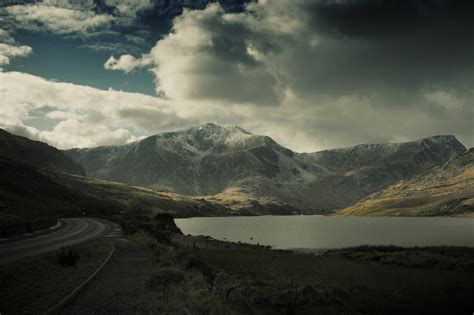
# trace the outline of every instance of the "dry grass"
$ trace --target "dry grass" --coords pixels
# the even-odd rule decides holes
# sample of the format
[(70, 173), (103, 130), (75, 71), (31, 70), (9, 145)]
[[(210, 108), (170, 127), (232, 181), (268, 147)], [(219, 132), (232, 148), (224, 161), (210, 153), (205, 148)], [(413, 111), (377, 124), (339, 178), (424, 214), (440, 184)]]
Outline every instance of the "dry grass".
[[(473, 194), (474, 196), (474, 180), (461, 184), (457, 184), (453, 186), (448, 186), (432, 188), (426, 188), (414, 191), (405, 191), (392, 188), (387, 189), (381, 196), (375, 196), (364, 200), (338, 212), (337, 215), (349, 216), (352, 215), (387, 215), (404, 216), (457, 215), (465, 215), (466, 213), (473, 212), (473, 210), (454, 210), (451, 214), (449, 209), (445, 209), (445, 205), (450, 202), (461, 201), (459, 208), (464, 209), (474, 209)], [(395, 190), (392, 193), (390, 189)]]
[(159, 290), (149, 290), (142, 296), (137, 298), (143, 301), (153, 301), (150, 313), (165, 314), (233, 314), (230, 306), (225, 303), (222, 298), (213, 292), (209, 281), (201, 272), (194, 269), (188, 270), (186, 265), (191, 253), (185, 248), (161, 243), (146, 232), (141, 231), (129, 236), (131, 240), (144, 245), (152, 251), (154, 258), (154, 271), (158, 271), (164, 268), (171, 267), (178, 270), (184, 274), (184, 281), (164, 287)]
[(206, 278), (200, 272), (194, 271), (184, 272), (184, 281), (178, 284), (169, 286), (158, 292), (149, 292), (140, 299), (151, 299), (155, 301), (154, 306), (150, 313), (161, 314), (214, 314), (216, 315), (235, 314), (229, 305), (225, 303), (222, 298), (211, 291), (211, 288)]

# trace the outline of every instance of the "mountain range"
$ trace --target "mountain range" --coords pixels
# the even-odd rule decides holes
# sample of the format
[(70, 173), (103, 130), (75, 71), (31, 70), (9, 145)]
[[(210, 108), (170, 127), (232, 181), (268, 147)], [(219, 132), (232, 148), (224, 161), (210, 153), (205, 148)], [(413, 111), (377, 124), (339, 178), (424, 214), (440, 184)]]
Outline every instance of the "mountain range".
[(379, 191), (400, 180), (408, 180), (465, 152), (466, 148), (453, 136), (435, 136), (404, 143), (381, 143), (363, 144), (348, 148), (328, 150), (311, 153), (298, 153), (282, 146), (267, 136), (253, 134), (237, 126), (222, 126), (210, 123), (180, 131), (162, 133), (122, 146), (105, 146), (93, 148), (67, 150), (63, 152), (82, 167), (90, 177), (136, 185), (160, 191), (167, 191), (220, 203), (235, 210), (246, 210), (259, 213), (269, 204), (277, 208), (279, 212), (326, 213), (347, 207), (370, 194)]
[(239, 127), (223, 127), (212, 123), (179, 131), (159, 134), (125, 145), (61, 151), (47, 144), (14, 135), (0, 129), (0, 224), (56, 216), (76, 216), (86, 213), (90, 215), (118, 215), (141, 212), (151, 215), (160, 212), (168, 212), (176, 217), (281, 214), (295, 214), (334, 213), (344, 215), (466, 215), (473, 214), (474, 178), (474, 150), (466, 151), (463, 145), (452, 136), (436, 136), (399, 144), (364, 144), (348, 148), (328, 150), (312, 153), (297, 153), (278, 144), (269, 137), (250, 133)]

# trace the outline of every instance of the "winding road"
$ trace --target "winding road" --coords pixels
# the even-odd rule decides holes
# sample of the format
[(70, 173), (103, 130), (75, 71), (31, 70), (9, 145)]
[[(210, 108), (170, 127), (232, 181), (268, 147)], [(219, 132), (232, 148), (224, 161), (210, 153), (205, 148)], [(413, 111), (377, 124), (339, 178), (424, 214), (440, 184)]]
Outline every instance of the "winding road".
[(120, 225), (105, 220), (93, 218), (67, 218), (63, 219), (59, 219), (61, 226), (52, 232), (38, 236), (0, 244), (0, 264), (7, 264), (15, 261), (23, 257), (35, 255), (55, 250), (65, 246), (68, 246), (83, 242), (90, 239), (102, 237), (121, 237), (122, 233)]

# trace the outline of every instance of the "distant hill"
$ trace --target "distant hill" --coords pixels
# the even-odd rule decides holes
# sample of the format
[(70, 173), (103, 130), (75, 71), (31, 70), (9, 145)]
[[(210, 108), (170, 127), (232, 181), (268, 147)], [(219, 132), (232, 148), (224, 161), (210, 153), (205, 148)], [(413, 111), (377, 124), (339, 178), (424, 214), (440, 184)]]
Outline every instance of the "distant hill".
[(474, 147), (470, 150), (450, 160), (443, 165), (428, 170), (408, 180), (403, 180), (396, 183), (379, 192), (373, 194), (352, 206), (337, 213), (341, 215), (373, 215), (418, 216), (463, 215), (474, 215)]
[(11, 134), (0, 128), (0, 157), (8, 159), (13, 161), (26, 163), (36, 167), (45, 168), (56, 171), (80, 175), (85, 175), (85, 171), (76, 163), (70, 158), (65, 155), (59, 150), (45, 143), (31, 140), (27, 138)]
[(260, 206), (266, 203), (286, 205), (301, 212), (310, 213), (326, 212), (346, 207), (368, 195), (403, 179), (409, 179), (464, 152), (466, 148), (453, 136), (436, 136), (405, 143), (391, 144), (365, 144), (343, 149), (328, 150), (312, 153), (297, 153), (280, 145), (267, 136), (256, 135), (236, 126), (226, 127), (213, 124), (207, 124), (180, 131), (163, 133), (123, 146), (107, 146), (95, 148), (69, 150), (64, 152), (83, 167), (88, 175), (92, 177), (138, 185), (159, 190), (200, 197), (237, 208), (243, 204), (245, 209), (253, 209), (258, 212), (263, 211)]
[(147, 211), (151, 213), (166, 212), (170, 213), (177, 217), (188, 216), (212, 216), (233, 215), (232, 211), (222, 206), (203, 200), (198, 200), (168, 193), (160, 193), (154, 190), (79, 176), (60, 172), (56, 172), (0, 157), (0, 223), (17, 222), (27, 221), (42, 218), (48, 218), (62, 216), (81, 216), (84, 211), (88, 215), (106, 215), (137, 211)]

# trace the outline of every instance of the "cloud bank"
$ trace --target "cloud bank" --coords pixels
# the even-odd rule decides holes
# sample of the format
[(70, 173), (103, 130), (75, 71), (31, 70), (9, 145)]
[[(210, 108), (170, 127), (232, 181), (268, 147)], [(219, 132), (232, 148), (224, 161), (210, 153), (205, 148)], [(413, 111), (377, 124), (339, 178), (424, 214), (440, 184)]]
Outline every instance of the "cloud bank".
[(130, 71), (148, 65), (156, 77), (156, 92), (180, 103), (194, 103), (203, 110), (199, 113), (214, 111), (213, 119), (227, 123), (240, 123), (275, 136), (291, 147), (306, 151), (330, 146), (345, 145), (369, 141), (399, 141), (442, 133), (455, 134), (469, 146), (474, 145), (473, 133), (474, 43), (471, 39), (474, 26), (474, 3), (464, 1), (442, 1), (406, 2), (382, 1), (346, 1), (263, 1), (248, 4), (243, 12), (228, 13), (217, 3), (208, 5), (204, 10), (186, 10), (174, 20), (171, 33), (140, 58), (124, 55), (105, 64), (106, 69)]

